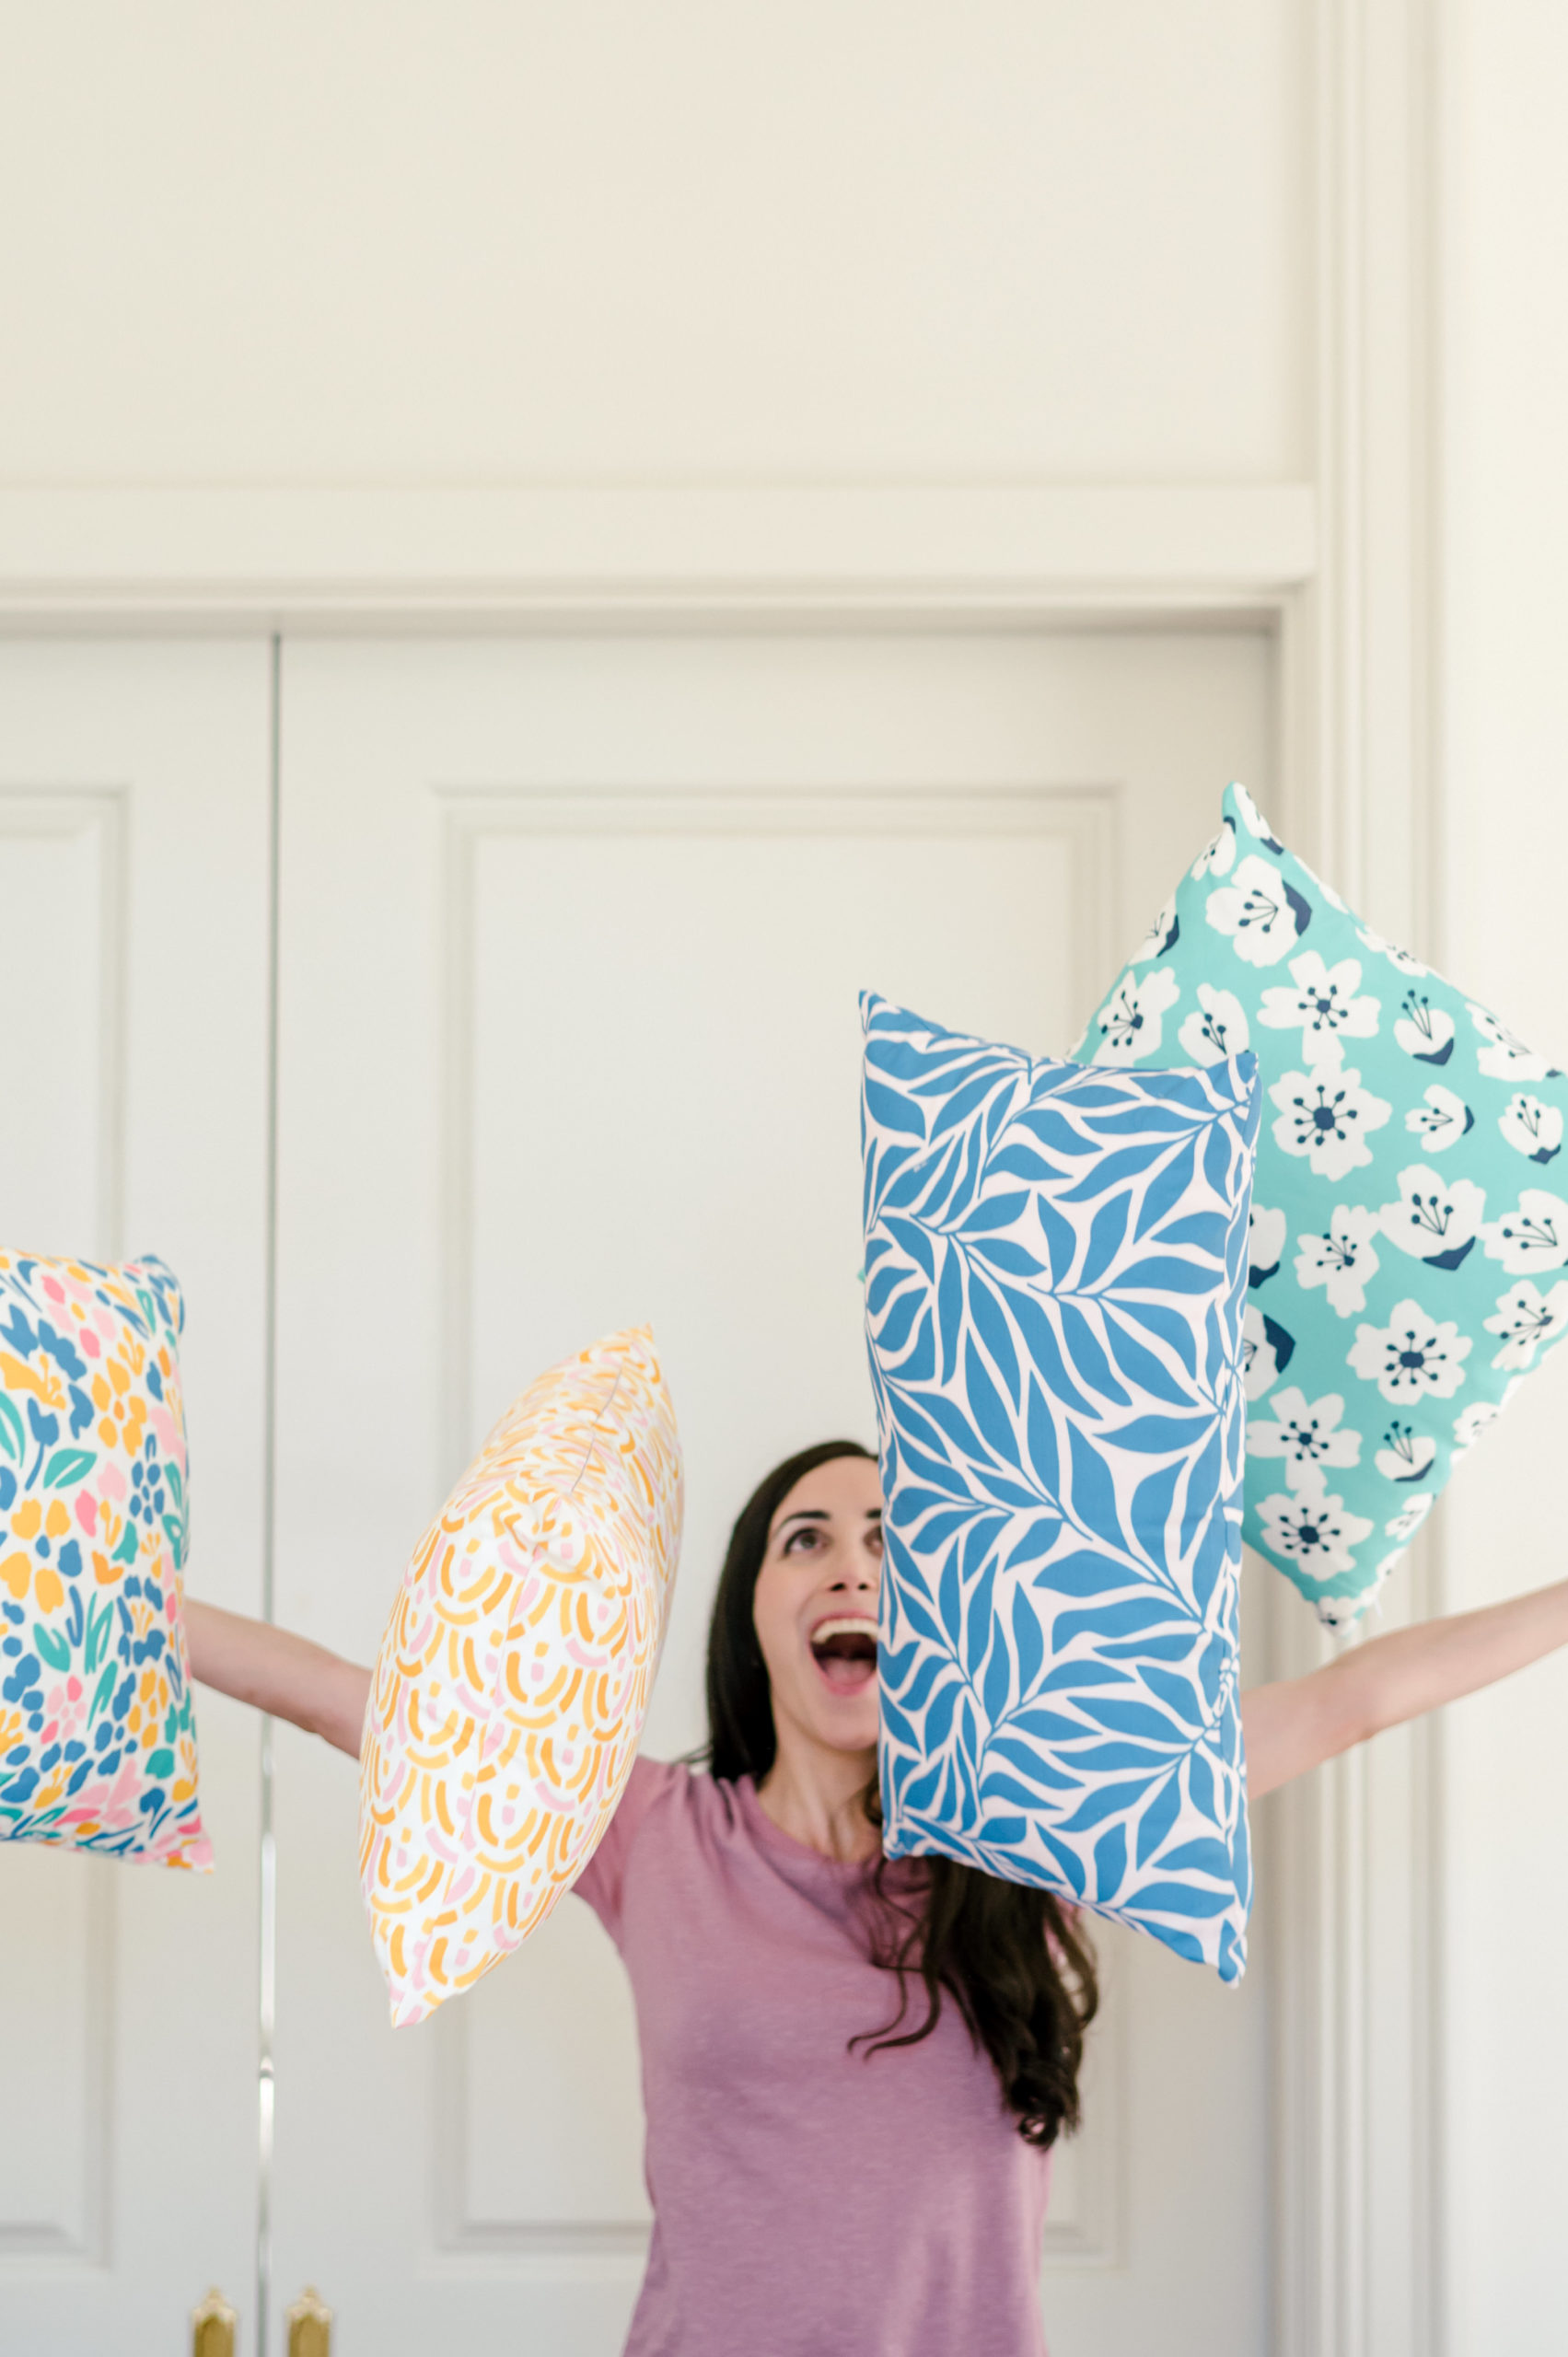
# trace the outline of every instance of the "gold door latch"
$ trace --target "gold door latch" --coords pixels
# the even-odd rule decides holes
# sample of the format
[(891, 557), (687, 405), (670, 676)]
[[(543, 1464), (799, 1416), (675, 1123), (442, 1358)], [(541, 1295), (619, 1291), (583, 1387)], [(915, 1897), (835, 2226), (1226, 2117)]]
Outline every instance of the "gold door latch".
[(331, 2357), (331, 2331), (333, 2312), (322, 2301), (313, 2287), (307, 2287), (299, 2298), (286, 2312), (287, 2340), (287, 2357)]
[(191, 2314), (192, 2357), (235, 2357), (237, 2313), (215, 2286)]

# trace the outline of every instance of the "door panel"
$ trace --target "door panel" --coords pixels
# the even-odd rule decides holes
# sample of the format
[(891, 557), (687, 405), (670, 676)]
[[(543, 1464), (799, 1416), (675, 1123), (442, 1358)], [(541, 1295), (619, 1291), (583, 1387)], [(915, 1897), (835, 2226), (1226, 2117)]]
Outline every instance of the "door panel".
[[(279, 1617), (368, 1659), (412, 1543), (488, 1424), (528, 1377), (610, 1327), (651, 1318), (679, 1410), (690, 1481), (684, 1563), (646, 1746), (668, 1757), (700, 1741), (702, 1638), (727, 1524), (756, 1477), (782, 1454), (830, 1431), (874, 1436), (860, 1320), (856, 991), (869, 984), (956, 1026), (1060, 1051), (1214, 819), (1228, 774), (1268, 784), (1272, 655), (1260, 634), (1019, 633), (297, 644), (285, 662), (280, 1165)], [(337, 2308), (343, 2357), (494, 2338), (554, 2357), (614, 2357), (635, 2292), (646, 2231), (632, 2011), (616, 1958), (588, 1911), (570, 1900), (518, 1957), (422, 2027), (393, 2034), (356, 1894), (353, 1764), (280, 1732), (277, 2258), (279, 2291), (315, 2281)], [(1264, 2348), (1266, 1989), (1260, 1970), (1236, 1993), (1140, 1941), (1103, 1932), (1111, 2002), (1097, 2040), (1085, 2134), (1061, 2155), (1047, 2250), (1044, 2309), (1055, 2357)]]
[[(185, 1374), (192, 1469), (192, 1591), (239, 1610), (258, 1608), (260, 1575), (268, 913), (269, 663), (266, 644), (25, 643), (0, 645), (0, 911), (4, 911), (5, 1008), (0, 1033), (0, 1235), (8, 1245), (102, 1257), (157, 1250), (179, 1274), (186, 1295)], [(248, 2311), (255, 2265), (257, 1737), (253, 1716), (203, 1692), (197, 1704), (202, 1802), (217, 1868), (205, 1877), (17, 1844), (0, 1844), (0, 2340), (7, 2351), (162, 2357), (184, 2345), (188, 2308), (216, 2281)]]

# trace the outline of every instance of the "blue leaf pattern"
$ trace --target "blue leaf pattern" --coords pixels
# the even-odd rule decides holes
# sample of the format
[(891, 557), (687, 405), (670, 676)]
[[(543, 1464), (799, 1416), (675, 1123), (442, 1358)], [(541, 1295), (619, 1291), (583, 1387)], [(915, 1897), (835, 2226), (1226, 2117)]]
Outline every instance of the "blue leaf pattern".
[(1124, 1919), (1231, 1980), (1243, 1970), (1250, 1874), (1237, 1684), (1248, 1219), (1260, 1104), (1249, 1052), (1191, 1072), (1121, 1074), (1040, 1060), (947, 1032), (867, 994), (863, 1112), (867, 1330), (880, 1435), (886, 1545), (882, 1594), (880, 1771), (888, 1854), (942, 1854)]

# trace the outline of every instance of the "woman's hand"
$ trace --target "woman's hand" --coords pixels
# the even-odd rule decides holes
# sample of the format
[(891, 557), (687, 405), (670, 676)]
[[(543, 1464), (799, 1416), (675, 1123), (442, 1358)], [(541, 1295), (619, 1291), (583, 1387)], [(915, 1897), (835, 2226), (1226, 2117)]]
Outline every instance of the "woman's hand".
[(358, 1759), (372, 1673), (283, 1629), (187, 1599), (184, 1613), (191, 1675), (201, 1682), (297, 1725)]
[(1254, 1798), (1381, 1731), (1508, 1676), (1568, 1642), (1568, 1580), (1482, 1609), (1403, 1629), (1367, 1642), (1307, 1676), (1250, 1689), (1241, 1700), (1249, 1797)]

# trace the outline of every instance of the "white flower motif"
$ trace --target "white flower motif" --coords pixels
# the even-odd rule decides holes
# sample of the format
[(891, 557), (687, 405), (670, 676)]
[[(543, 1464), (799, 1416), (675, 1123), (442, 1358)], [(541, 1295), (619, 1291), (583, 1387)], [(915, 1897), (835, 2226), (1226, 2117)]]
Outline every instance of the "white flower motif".
[(1268, 1393), (1294, 1353), (1295, 1339), (1251, 1304), (1244, 1314), (1241, 1358), (1241, 1372), (1245, 1397), (1250, 1403)]
[(1341, 1318), (1363, 1311), (1365, 1306), (1365, 1288), (1380, 1265), (1371, 1239), (1378, 1231), (1378, 1214), (1362, 1206), (1336, 1205), (1331, 1212), (1329, 1235), (1300, 1237), (1294, 1267), (1297, 1283), (1304, 1288), (1323, 1284), (1330, 1306)]
[(1357, 996), (1362, 973), (1359, 961), (1346, 958), (1330, 969), (1318, 954), (1311, 950), (1292, 960), (1289, 970), (1295, 988), (1272, 987), (1262, 992), (1260, 1021), (1274, 1029), (1302, 1028), (1302, 1057), (1313, 1067), (1327, 1060), (1338, 1062), (1341, 1039), (1372, 1038), (1378, 1029), (1379, 1006), (1374, 996)]
[(1426, 978), (1431, 971), (1409, 952), (1388, 941), (1369, 927), (1359, 927), (1358, 937), (1365, 946), (1385, 956), (1397, 970), (1415, 979)]
[(1361, 1436), (1355, 1430), (1339, 1430), (1344, 1406), (1342, 1397), (1331, 1394), (1310, 1403), (1299, 1388), (1291, 1385), (1276, 1391), (1269, 1403), (1276, 1422), (1270, 1423), (1249, 1420), (1245, 1439), (1249, 1457), (1284, 1459), (1286, 1485), (1299, 1491), (1308, 1470), (1316, 1467), (1352, 1468), (1360, 1462)]
[(1160, 968), (1140, 979), (1130, 972), (1124, 975), (1097, 1020), (1101, 1038), (1095, 1051), (1095, 1062), (1127, 1066), (1160, 1048), (1162, 1034), (1161, 1016), (1178, 998), (1179, 987), (1177, 976), (1170, 968)]
[(1450, 1271), (1458, 1268), (1472, 1249), (1485, 1210), (1485, 1191), (1472, 1181), (1458, 1178), (1448, 1184), (1429, 1167), (1417, 1165), (1398, 1173), (1400, 1201), (1382, 1206), (1378, 1215), (1382, 1233), (1399, 1248), (1434, 1268)]
[(1205, 910), (1206, 921), (1215, 931), (1233, 939), (1237, 954), (1246, 962), (1259, 968), (1275, 965), (1291, 950), (1310, 919), (1309, 906), (1264, 859), (1250, 854), (1239, 860), (1231, 881), (1215, 888), (1208, 896)]
[(1466, 1377), (1463, 1364), (1472, 1346), (1471, 1338), (1461, 1334), (1456, 1322), (1434, 1320), (1419, 1302), (1407, 1298), (1395, 1305), (1388, 1327), (1359, 1326), (1347, 1362), (1361, 1379), (1376, 1382), (1383, 1397), (1396, 1406), (1415, 1402), (1428, 1396), (1450, 1398)]
[(1227, 815), (1215, 837), (1191, 868), (1192, 880), (1201, 880), (1206, 876), (1224, 876), (1229, 873), (1236, 857), (1236, 836), (1233, 823)]
[(1407, 1544), (1425, 1520), (1434, 1503), (1434, 1493), (1424, 1492), (1419, 1494), (1385, 1524), (1385, 1534)]
[(1549, 1347), (1568, 1326), (1568, 1281), (1559, 1281), (1544, 1297), (1527, 1279), (1509, 1288), (1497, 1298), (1496, 1313), (1483, 1321), (1487, 1330), (1504, 1338), (1503, 1344), (1493, 1358), (1492, 1366), (1515, 1371), (1532, 1367), (1538, 1348)]
[(1486, 1255), (1499, 1260), (1511, 1275), (1562, 1266), (1568, 1259), (1568, 1202), (1546, 1190), (1523, 1190), (1517, 1209), (1482, 1225), (1481, 1233)]
[(1347, 1512), (1340, 1497), (1328, 1493), (1323, 1470), (1316, 1465), (1304, 1468), (1295, 1491), (1261, 1500), (1259, 1509), (1268, 1550), (1290, 1562), (1298, 1574), (1313, 1579), (1327, 1579), (1354, 1569), (1353, 1548), (1372, 1533), (1373, 1522)]
[(1515, 1095), (1499, 1119), (1500, 1132), (1508, 1144), (1535, 1162), (1545, 1165), (1560, 1152), (1563, 1132), (1563, 1117), (1561, 1109), (1547, 1105), (1533, 1096), (1522, 1092)]
[(1185, 1016), (1178, 1035), (1184, 1052), (1196, 1063), (1209, 1065), (1245, 1050), (1249, 1046), (1249, 1032), (1245, 1011), (1235, 994), (1206, 983), (1197, 985), (1198, 1009)]
[(1436, 1455), (1436, 1442), (1428, 1434), (1416, 1433), (1411, 1425), (1393, 1421), (1384, 1434), (1385, 1446), (1376, 1452), (1374, 1461), (1376, 1470), (1392, 1482), (1405, 1484), (1423, 1479), (1430, 1469)]
[(1473, 1002), (1466, 1003), (1476, 1029), (1489, 1044), (1478, 1052), (1479, 1070), (1489, 1076), (1503, 1079), (1539, 1080), (1559, 1076), (1548, 1060), (1528, 1051), (1490, 1011)]
[(1426, 994), (1409, 990), (1401, 1002), (1401, 1013), (1393, 1025), (1393, 1036), (1398, 1046), (1412, 1058), (1435, 1065), (1446, 1065), (1452, 1054), (1456, 1029), (1451, 1016), (1442, 1007), (1434, 1007)]
[(1262, 841), (1277, 852), (1283, 848), (1258, 807), (1249, 789), (1238, 782), (1233, 782), (1229, 790), (1229, 796), (1248, 830), (1254, 839)]
[(1420, 1136), (1429, 1151), (1444, 1151), (1474, 1127), (1474, 1118), (1469, 1107), (1456, 1093), (1437, 1084), (1424, 1090), (1424, 1105), (1410, 1109), (1406, 1114), (1406, 1130)]
[(1382, 1564), (1372, 1585), (1354, 1595), (1324, 1596), (1318, 1598), (1315, 1607), (1319, 1624), (1332, 1631), (1350, 1627), (1365, 1611), (1392, 1562), (1399, 1558), (1391, 1556)]
[(1454, 1425), (1454, 1455), (1456, 1459), (1467, 1453), (1487, 1428), (1495, 1422), (1506, 1401), (1506, 1395), (1503, 1402), (1481, 1400), (1473, 1402), (1456, 1418)]
[(1390, 1104), (1362, 1089), (1359, 1072), (1321, 1067), (1313, 1074), (1287, 1073), (1269, 1089), (1272, 1101), (1281, 1111), (1272, 1128), (1275, 1141), (1286, 1154), (1309, 1156), (1314, 1174), (1337, 1183), (1352, 1171), (1372, 1162), (1365, 1133), (1382, 1127), (1389, 1120)]
[(1286, 1237), (1286, 1216), (1283, 1211), (1266, 1209), (1255, 1202), (1250, 1206), (1249, 1231), (1249, 1283), (1254, 1288), (1276, 1273)]

